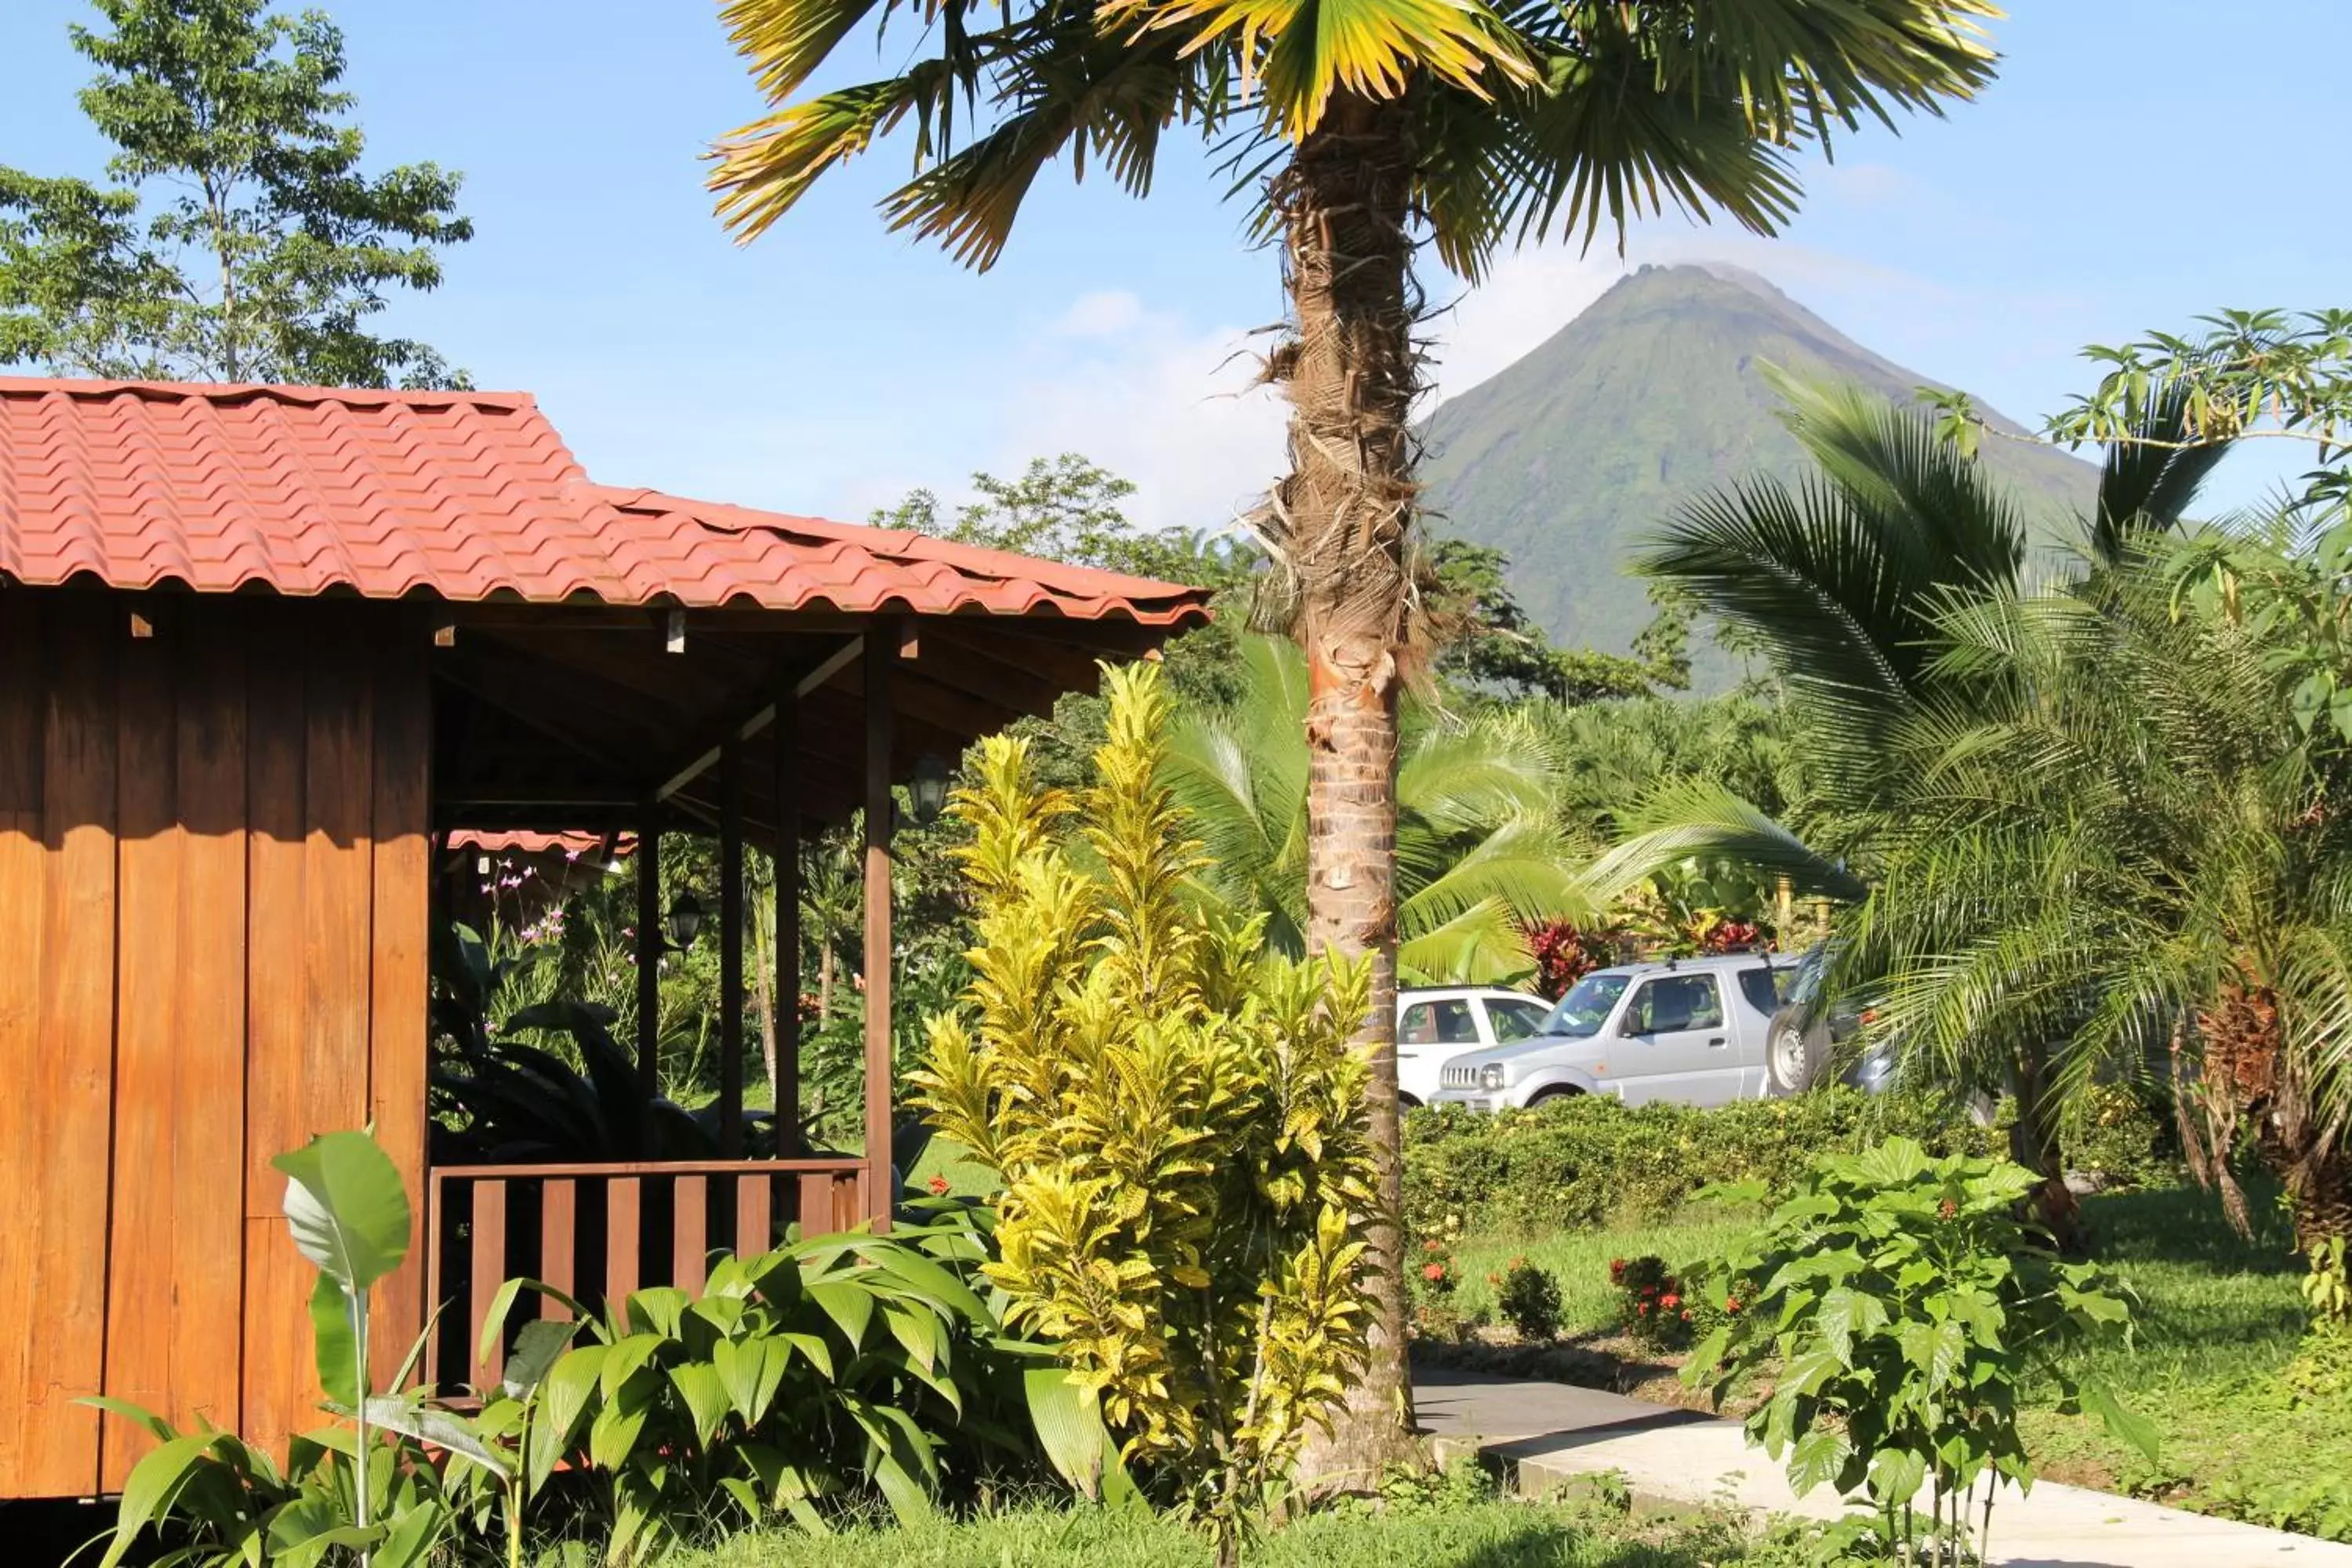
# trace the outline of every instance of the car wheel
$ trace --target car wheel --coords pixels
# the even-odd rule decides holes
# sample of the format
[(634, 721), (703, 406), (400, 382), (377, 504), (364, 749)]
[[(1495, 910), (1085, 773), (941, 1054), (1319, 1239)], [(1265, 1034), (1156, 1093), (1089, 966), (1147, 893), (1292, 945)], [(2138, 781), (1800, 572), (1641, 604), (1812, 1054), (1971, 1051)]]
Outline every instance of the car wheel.
[(1400, 1091), (1397, 1095), (1397, 1103), (1401, 1111), (1420, 1109), (1423, 1103), (1410, 1093)]
[(1531, 1097), (1528, 1102), (1529, 1109), (1550, 1101), (1575, 1097), (1584, 1092), (1573, 1087), (1553, 1086), (1539, 1090)]
[(1822, 1031), (1801, 1028), (1794, 1018), (1784, 1014), (1775, 1019), (1767, 1039), (1766, 1070), (1769, 1090), (1776, 1097), (1798, 1094), (1811, 1087), (1822, 1066)]

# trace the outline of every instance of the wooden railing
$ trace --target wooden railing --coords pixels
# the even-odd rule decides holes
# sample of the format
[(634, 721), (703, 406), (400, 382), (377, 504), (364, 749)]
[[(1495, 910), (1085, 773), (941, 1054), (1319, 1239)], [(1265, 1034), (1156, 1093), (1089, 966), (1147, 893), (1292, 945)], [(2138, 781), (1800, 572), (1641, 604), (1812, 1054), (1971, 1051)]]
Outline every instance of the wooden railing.
[[(428, 1199), (433, 1246), (427, 1266), (429, 1300), (445, 1307), (426, 1355), (425, 1379), (446, 1389), (498, 1383), (503, 1368), (503, 1346), (480, 1362), (476, 1355), (492, 1297), (507, 1279), (539, 1279), (595, 1311), (641, 1288), (665, 1284), (698, 1291), (715, 1248), (748, 1254), (768, 1249), (791, 1222), (809, 1235), (849, 1228), (866, 1217), (863, 1163), (853, 1157), (793, 1160), (673, 1162), (593, 1165), (439, 1166), (430, 1172)], [(555, 1318), (565, 1311), (551, 1296), (535, 1298), (537, 1315)], [(513, 1313), (510, 1335), (533, 1308)]]

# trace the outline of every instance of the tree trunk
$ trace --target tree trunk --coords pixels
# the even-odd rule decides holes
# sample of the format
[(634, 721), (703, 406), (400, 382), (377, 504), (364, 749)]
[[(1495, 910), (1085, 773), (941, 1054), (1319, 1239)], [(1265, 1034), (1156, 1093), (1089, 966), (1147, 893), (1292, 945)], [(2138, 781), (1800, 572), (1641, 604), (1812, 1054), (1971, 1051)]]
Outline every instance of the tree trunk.
[(1297, 1479), (1312, 1491), (1370, 1490), (1390, 1465), (1413, 1458), (1402, 1264), (1400, 1152), (1396, 1077), (1394, 842), (1400, 660), (1406, 654), (1409, 595), (1407, 543), (1415, 509), (1410, 414), (1418, 382), (1407, 203), (1412, 155), (1405, 107), (1342, 95), (1276, 182), (1272, 195), (1283, 217), (1293, 332), (1268, 365), (1293, 405), (1288, 441), (1291, 471), (1277, 487), (1263, 524), (1289, 574), (1308, 674), (1307, 937), (1311, 952), (1370, 956), (1373, 980), (1370, 1007), (1357, 1037), (1374, 1059), (1367, 1110), (1378, 1163), (1377, 1209), (1367, 1230), (1375, 1305), (1370, 1366), (1327, 1436), (1319, 1436), (1299, 1460)]
[(2078, 1201), (2067, 1184), (2054, 1109), (2048, 1104), (2048, 1067), (2046, 1052), (2037, 1048), (2021, 1051), (2013, 1066), (2016, 1110), (2011, 1131), (2011, 1161), (2042, 1178), (2033, 1198), (2040, 1218), (2061, 1250), (2072, 1254), (2083, 1251)]
[[(780, 1084), (778, 1053), (778, 1017), (774, 982), (776, 966), (773, 961), (771, 931), (772, 917), (757, 912), (756, 903), (751, 923), (754, 938), (754, 990), (764, 1065), (772, 1092)], [(777, 1105), (781, 1140), (785, 1123), (781, 1104)]]
[(2308, 1254), (2316, 1244), (2334, 1238), (2352, 1239), (2352, 1158), (2338, 1150), (2308, 1159), (2302, 1166), (2302, 1180), (2293, 1187), (2294, 1236), (2298, 1249)]

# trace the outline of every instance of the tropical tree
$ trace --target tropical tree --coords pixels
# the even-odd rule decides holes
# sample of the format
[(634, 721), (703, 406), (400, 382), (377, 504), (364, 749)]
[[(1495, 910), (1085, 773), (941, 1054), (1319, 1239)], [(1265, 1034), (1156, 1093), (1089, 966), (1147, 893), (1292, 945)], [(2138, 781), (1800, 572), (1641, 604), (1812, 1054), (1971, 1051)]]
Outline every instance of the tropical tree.
[[(1696, 778), (1666, 786), (1628, 816), (1633, 833), (1591, 875), (1597, 894), (1691, 854), (1736, 858), (1828, 897), (1856, 901), (1869, 890), (1855, 870), (1903, 842), (1917, 817), (1918, 757), (1958, 727), (2001, 711), (2016, 692), (2011, 674), (1942, 655), (1946, 621), (1959, 606), (2015, 598), (2033, 585), (2027, 513), (1925, 407), (1902, 407), (1857, 388), (1809, 386), (1778, 377), (1789, 422), (1815, 471), (1794, 484), (1761, 478), (1704, 496), (1685, 508), (1642, 554), (1643, 570), (1674, 582), (1742, 635), (1769, 662), (1785, 693), (1793, 743), (1802, 750), (1815, 832), (1803, 839), (1718, 784)], [(2075, 521), (2074, 568), (2053, 563), (2045, 580), (2122, 562), (2143, 540), (2175, 528), (2224, 448), (2161, 444), (2184, 426), (2186, 400), (2159, 384), (2140, 402), (2132, 426), (2150, 440), (2112, 448), (2091, 510)], [(2050, 1048), (2063, 1035), (2037, 1025), (1949, 1037), (1942, 1077), (2016, 1092), (2015, 1158), (2044, 1176), (2043, 1205), (2053, 1229), (2068, 1235), (2073, 1211), (2057, 1146)], [(1841, 956), (1847, 984), (1866, 979), (1861, 952)]]
[[(1588, 915), (1576, 878), (1591, 851), (1563, 829), (1555, 807), (1559, 765), (1541, 731), (1522, 714), (1501, 710), (1451, 721), (1408, 702), (1397, 782), (1397, 965), (1409, 982), (1488, 984), (1523, 977), (1535, 967), (1525, 935), (1526, 923), (1549, 915)], [(1190, 710), (1180, 719), (1167, 757), (1167, 782), (1210, 849), (1209, 886), (1240, 912), (1263, 914), (1269, 946), (1302, 957), (1309, 948), (1307, 859), (1310, 761), (1303, 726), (1310, 698), (1305, 659), (1293, 644), (1252, 636), (1242, 644), (1243, 694), (1229, 709)]]
[(320, 11), (277, 16), (268, 0), (95, 0), (109, 32), (72, 26), (73, 47), (100, 68), (79, 100), (94, 129), (116, 148), (104, 185), (0, 166), (0, 364), (30, 363), (97, 377), (375, 386), (464, 384), (428, 344), (365, 331), (393, 289), (432, 289), (442, 279), (439, 248), (471, 238), (471, 223), (455, 211), (460, 177), (428, 163), (363, 174), (362, 132), (343, 121), (355, 100), (336, 87), (346, 68), (341, 34)]
[[(1309, 684), (1308, 939), (1315, 949), (1372, 955), (1375, 976), (1361, 1039), (1375, 1055), (1369, 1113), (1383, 1167), (1371, 1246), (1385, 1292), (1371, 1373), (1357, 1390), (1341, 1461), (1318, 1461), (1368, 1484), (1406, 1445), (1393, 1046), (1394, 803), (1400, 677), (1412, 647), (1412, 406), (1422, 382), (1414, 256), (1427, 243), (1454, 272), (1475, 280), (1501, 247), (1563, 233), (1591, 237), (1646, 212), (1722, 213), (1769, 234), (1797, 206), (1796, 153), (1862, 124), (1969, 97), (1993, 75), (1989, 0), (1566, 0), (1538, 6), (1477, 0), (1358, 0), (1346, 6), (1281, 0), (1035, 0), (991, 7), (922, 0), (730, 0), (724, 15), (773, 111), (723, 142), (713, 178), (727, 222), (747, 238), (766, 229), (824, 176), (894, 131), (912, 129), (915, 172), (883, 199), (886, 218), (982, 268), (997, 260), (1039, 172), (1066, 151), (1074, 174), (1093, 156), (1132, 195), (1150, 190), (1168, 129), (1180, 124), (1219, 148), (1259, 236), (1280, 247), (1290, 321), (1264, 370), (1290, 401), (1289, 466), (1253, 520), (1287, 591), (1270, 596), (1307, 650)], [(883, 77), (810, 90), (850, 36), (872, 26), (893, 64)]]
[[(1860, 969), (1887, 977), (1884, 1013), (1909, 1052), (1942, 1063), (1968, 1060), (1982, 1039), (2063, 1041), (2051, 1088), (2058, 1095), (2104, 1072), (2169, 1072), (2193, 1171), (2220, 1190), (2232, 1222), (2252, 1228), (2232, 1162), (2248, 1131), (2294, 1202), (2298, 1243), (2314, 1255), (2352, 1235), (2352, 1163), (2343, 1146), (2352, 1094), (2352, 830), (2332, 805), (2352, 782), (2352, 752), (2332, 726), (2301, 725), (2280, 677), (2274, 621), (2240, 612), (2249, 596), (2201, 572), (2184, 576), (2179, 550), (2128, 549), (2064, 592), (2008, 593), (1954, 605), (1939, 618), (1940, 662), (1981, 682), (1984, 701), (1939, 715), (1907, 737), (1906, 815), (1885, 837), (1878, 884), (1849, 929)], [(2284, 555), (2275, 545), (2239, 541), (2226, 549), (2234, 572)]]

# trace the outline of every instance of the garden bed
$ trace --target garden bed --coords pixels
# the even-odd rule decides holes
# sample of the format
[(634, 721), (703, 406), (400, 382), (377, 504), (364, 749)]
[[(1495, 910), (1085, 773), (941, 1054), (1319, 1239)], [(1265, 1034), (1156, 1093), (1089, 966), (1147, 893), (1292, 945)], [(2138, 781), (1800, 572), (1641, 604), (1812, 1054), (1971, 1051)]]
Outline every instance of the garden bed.
[[(2027, 1410), (2022, 1425), (2043, 1476), (2277, 1528), (2352, 1541), (2352, 1342), (2332, 1352), (2305, 1340), (2301, 1271), (2273, 1207), (2256, 1205), (2265, 1227), (2250, 1242), (2229, 1230), (2213, 1198), (2191, 1187), (2095, 1194), (2083, 1206), (2097, 1255), (2137, 1296), (2134, 1343), (2091, 1353), (2081, 1373), (2114, 1385), (2160, 1430), (2163, 1452), (2156, 1467), (2126, 1452), (2093, 1420), (2042, 1406)], [(1486, 1371), (1597, 1386), (1666, 1405), (1696, 1408), (1702, 1402), (1679, 1381), (1680, 1352), (1643, 1346), (1621, 1331), (1609, 1261), (1652, 1253), (1675, 1263), (1718, 1247), (1753, 1216), (1699, 1205), (1668, 1219), (1540, 1236), (1473, 1232), (1454, 1244), (1450, 1254), (1460, 1282), (1450, 1305), (1467, 1325), (1457, 1338), (1423, 1338), (1415, 1355)], [(1482, 1321), (1493, 1312), (1492, 1277), (1520, 1257), (1555, 1272), (1561, 1290), (1562, 1332), (1552, 1345), (1526, 1346)]]

